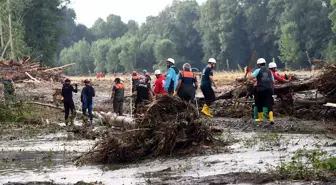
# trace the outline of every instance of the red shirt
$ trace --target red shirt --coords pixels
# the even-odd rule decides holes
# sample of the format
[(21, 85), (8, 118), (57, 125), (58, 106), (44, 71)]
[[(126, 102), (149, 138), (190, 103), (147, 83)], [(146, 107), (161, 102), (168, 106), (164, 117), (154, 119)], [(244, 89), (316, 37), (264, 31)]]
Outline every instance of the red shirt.
[(168, 93), (164, 90), (165, 78), (163, 75), (160, 75), (158, 79), (155, 81), (155, 85), (154, 92), (156, 94), (166, 94)]
[(284, 82), (286, 80), (281, 76), (280, 76), (272, 70), (270, 70), (272, 73), (274, 77), (274, 79), (280, 82)]

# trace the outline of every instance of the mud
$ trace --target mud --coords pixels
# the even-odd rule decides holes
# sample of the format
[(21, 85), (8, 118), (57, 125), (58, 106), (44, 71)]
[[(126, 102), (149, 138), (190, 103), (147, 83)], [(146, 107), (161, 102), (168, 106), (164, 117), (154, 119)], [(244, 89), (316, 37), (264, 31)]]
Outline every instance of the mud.
[[(301, 148), (314, 149), (317, 144), (321, 146), (328, 154), (335, 155), (336, 149), (333, 145), (334, 139), (325, 136), (320, 134), (298, 134), (258, 132), (243, 132), (230, 128), (223, 128), (227, 130), (222, 134), (216, 136), (220, 139), (233, 141), (227, 148), (217, 148), (215, 153), (208, 153), (205, 155), (198, 154), (176, 158), (166, 158), (150, 159), (132, 164), (102, 166), (98, 165), (85, 166), (79, 165), (75, 166), (72, 160), (83, 153), (89, 150), (94, 145), (95, 141), (76, 139), (73, 134), (64, 132), (59, 134), (43, 135), (30, 139), (25, 139), (1, 142), (0, 149), (1, 153), (0, 166), (0, 184), (11, 182), (23, 183), (36, 182), (51, 182), (55, 184), (74, 184), (80, 181), (87, 182), (101, 182), (105, 184), (146, 184), (197, 184), (257, 184), (261, 183), (278, 184), (286, 182), (271, 175), (268, 170), (278, 165), (282, 160), (289, 160), (295, 151)], [(306, 182), (297, 182), (297, 184), (306, 184)]]

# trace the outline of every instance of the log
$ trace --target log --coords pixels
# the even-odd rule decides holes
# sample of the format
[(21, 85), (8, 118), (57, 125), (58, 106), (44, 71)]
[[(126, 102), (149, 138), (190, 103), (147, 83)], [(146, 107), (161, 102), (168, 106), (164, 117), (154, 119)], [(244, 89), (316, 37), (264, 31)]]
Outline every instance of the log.
[(323, 105), (327, 107), (332, 107), (336, 108), (336, 104), (334, 103), (327, 103)]
[(40, 83), (40, 81), (33, 77), (27, 72), (24, 73), (29, 77), (29, 78), (38, 83)]
[[(319, 78), (311, 78), (311, 79), (303, 81), (296, 81), (288, 83), (275, 85), (274, 89), (274, 93), (277, 94), (285, 94), (291, 92), (296, 92), (305, 91), (309, 90), (314, 89), (316, 83), (318, 79)], [(245, 97), (247, 93), (248, 86), (252, 85), (254, 84), (248, 84), (246, 85), (242, 85), (235, 88), (229, 91), (225, 92), (221, 94), (216, 98), (217, 100), (224, 99), (231, 99), (237, 96), (239, 98)]]
[(52, 68), (45, 70), (42, 72), (46, 72), (59, 70), (63, 70), (68, 67), (75, 65), (75, 63), (71, 63), (73, 64), (68, 64), (63, 66)]
[[(98, 117), (102, 117), (108, 120), (112, 127), (113, 126), (127, 128), (136, 128), (136, 124), (133, 118), (124, 116), (118, 116), (115, 114), (106, 114), (106, 112), (104, 116), (96, 112), (94, 112), (93, 116), (100, 118)], [(46, 104), (38, 102), (26, 102), (26, 104), (32, 104), (47, 107), (56, 109), (65, 111), (64, 110), (64, 109), (65, 108), (50, 104)], [(80, 111), (76, 111), (77, 114), (82, 114), (82, 112)]]

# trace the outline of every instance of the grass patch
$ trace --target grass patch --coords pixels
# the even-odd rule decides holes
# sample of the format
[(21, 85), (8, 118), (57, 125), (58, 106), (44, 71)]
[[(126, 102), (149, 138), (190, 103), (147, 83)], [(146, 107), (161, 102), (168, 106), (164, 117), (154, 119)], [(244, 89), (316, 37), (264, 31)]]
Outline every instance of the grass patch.
[(281, 165), (276, 168), (277, 169), (271, 172), (282, 179), (299, 180), (305, 180), (309, 181), (316, 180), (328, 181), (328, 178), (335, 176), (336, 172), (336, 157), (328, 156), (328, 153), (319, 148), (314, 150), (300, 150), (296, 151), (294, 155), (289, 162), (282, 162)]

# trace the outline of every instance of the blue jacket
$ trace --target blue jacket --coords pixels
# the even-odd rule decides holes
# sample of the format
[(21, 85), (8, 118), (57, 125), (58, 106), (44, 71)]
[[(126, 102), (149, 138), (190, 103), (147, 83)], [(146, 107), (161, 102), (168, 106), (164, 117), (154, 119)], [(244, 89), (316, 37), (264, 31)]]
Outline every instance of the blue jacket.
[(175, 92), (178, 82), (179, 74), (176, 74), (176, 72), (174, 68), (176, 68), (175, 66), (171, 66), (168, 70), (166, 77), (165, 85), (164, 87), (165, 91), (169, 92), (168, 91), (168, 90), (172, 81), (174, 81), (174, 90)]

